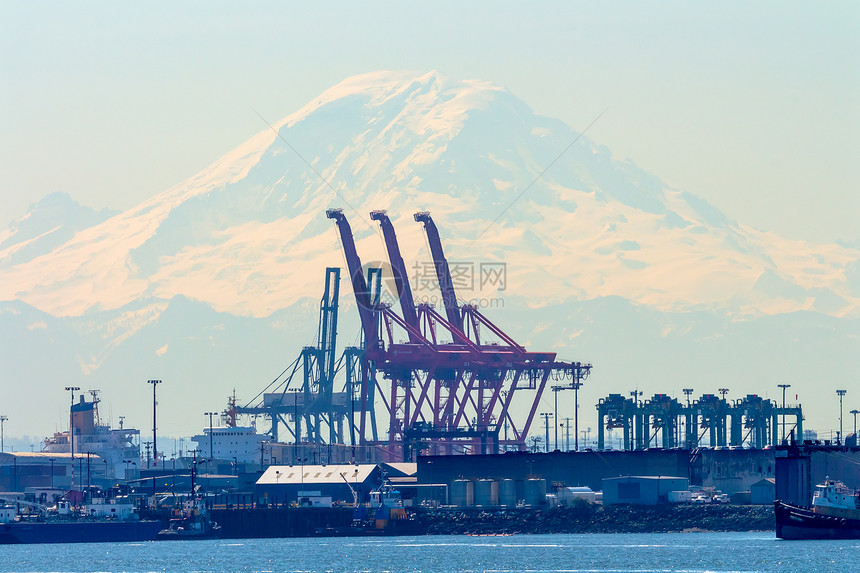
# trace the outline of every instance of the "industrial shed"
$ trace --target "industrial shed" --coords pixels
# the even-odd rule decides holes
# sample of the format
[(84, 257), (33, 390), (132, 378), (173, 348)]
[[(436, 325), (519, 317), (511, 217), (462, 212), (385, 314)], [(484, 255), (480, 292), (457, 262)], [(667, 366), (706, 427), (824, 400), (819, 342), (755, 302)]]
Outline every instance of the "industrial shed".
[(774, 503), (776, 492), (775, 478), (765, 478), (755, 483), (750, 486), (750, 503), (758, 505), (769, 505)]
[(366, 501), (371, 490), (379, 487), (383, 475), (376, 464), (344, 464), (342, 465), (270, 465), (255, 484), (255, 494), (260, 497), (266, 497), (271, 503), (290, 503), (298, 501), (299, 497), (331, 497), (333, 502), (353, 502), (353, 496), (349, 486), (355, 489), (361, 501)]
[(668, 495), (670, 491), (680, 491), (689, 489), (689, 478), (666, 476), (623, 476), (603, 479), (603, 505), (618, 504), (630, 504), (653, 505), (668, 503)]

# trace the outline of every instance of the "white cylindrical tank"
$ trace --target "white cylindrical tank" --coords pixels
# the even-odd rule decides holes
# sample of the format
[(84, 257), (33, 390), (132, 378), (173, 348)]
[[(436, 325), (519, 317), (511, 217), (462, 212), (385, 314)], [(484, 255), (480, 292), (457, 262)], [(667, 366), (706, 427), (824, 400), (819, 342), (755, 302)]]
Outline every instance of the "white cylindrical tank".
[(499, 505), (499, 482), (494, 480), (486, 479), (480, 479), (475, 482), (475, 505), (482, 507), (495, 507)]
[(451, 504), (458, 507), (470, 507), (474, 506), (474, 484), (472, 481), (464, 479), (459, 479), (452, 482), (451, 495)]
[(512, 479), (504, 479), (500, 481), (499, 501), (502, 506), (511, 507), (515, 507), (517, 502), (516, 489), (516, 482)]
[(546, 479), (532, 478), (525, 481), (525, 504), (532, 507), (545, 505), (546, 501)]

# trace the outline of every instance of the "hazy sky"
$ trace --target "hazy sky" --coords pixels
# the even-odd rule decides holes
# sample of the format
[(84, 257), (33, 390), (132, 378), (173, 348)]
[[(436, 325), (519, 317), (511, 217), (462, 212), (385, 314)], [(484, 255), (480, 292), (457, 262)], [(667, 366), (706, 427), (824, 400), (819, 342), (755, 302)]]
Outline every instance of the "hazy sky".
[(587, 135), (675, 186), (704, 197), (734, 219), (791, 237), (816, 241), (860, 240), (860, 135), (860, 2), (484, 2), (253, 2), (250, 7), (216, 2), (0, 2), (0, 182), (0, 229), (23, 214), (29, 204), (58, 189), (91, 207), (127, 208), (197, 172), (254, 133), (266, 129), (255, 110), (274, 123), (347, 76), (380, 69), (438, 70), (459, 79), (481, 78), (506, 86), (539, 113), (561, 119), (580, 130), (608, 106), (609, 110)]

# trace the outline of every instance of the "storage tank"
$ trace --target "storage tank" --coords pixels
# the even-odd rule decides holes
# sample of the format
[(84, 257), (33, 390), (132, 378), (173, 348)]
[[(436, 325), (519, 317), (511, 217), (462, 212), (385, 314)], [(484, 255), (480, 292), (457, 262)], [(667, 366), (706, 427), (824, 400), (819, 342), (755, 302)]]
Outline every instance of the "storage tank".
[(576, 486), (574, 487), (564, 487), (559, 489), (558, 494), (558, 501), (563, 505), (572, 505), (577, 500), (581, 500), (588, 503), (595, 503), (596, 499), (595, 492), (588, 487), (582, 486)]
[(451, 504), (458, 507), (469, 507), (474, 506), (474, 484), (472, 481), (464, 479), (459, 479), (452, 482), (451, 495)]
[(525, 481), (525, 504), (529, 506), (543, 506), (546, 502), (546, 482), (544, 479), (536, 478), (532, 478)]
[(517, 502), (516, 489), (516, 482), (512, 479), (503, 479), (500, 483), (499, 499), (501, 506), (511, 507), (515, 507)]
[(486, 479), (482, 479), (475, 481), (475, 505), (482, 507), (497, 507), (499, 504), (499, 482), (494, 480)]

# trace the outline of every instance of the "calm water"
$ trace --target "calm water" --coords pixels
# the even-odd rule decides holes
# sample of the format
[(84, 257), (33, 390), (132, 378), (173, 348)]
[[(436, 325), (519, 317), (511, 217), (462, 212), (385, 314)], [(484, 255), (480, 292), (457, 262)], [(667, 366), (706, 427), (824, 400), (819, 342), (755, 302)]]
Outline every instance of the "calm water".
[(772, 533), (678, 533), (668, 534), (522, 535), (502, 537), (435, 536), (378, 539), (352, 538), (195, 541), (178, 541), (112, 545), (96, 544), (0, 546), (0, 571), (262, 571), (285, 572), (571, 572), (575, 571), (620, 572), (676, 571), (693, 572), (758, 571), (820, 571), (857, 573), (860, 569), (860, 541), (783, 541), (775, 539)]

